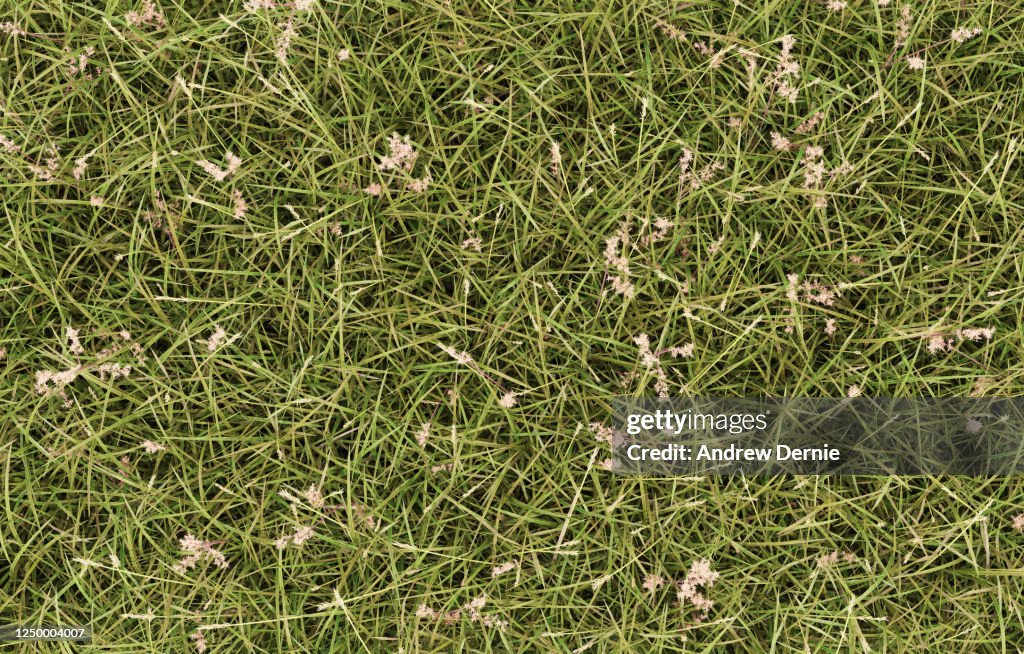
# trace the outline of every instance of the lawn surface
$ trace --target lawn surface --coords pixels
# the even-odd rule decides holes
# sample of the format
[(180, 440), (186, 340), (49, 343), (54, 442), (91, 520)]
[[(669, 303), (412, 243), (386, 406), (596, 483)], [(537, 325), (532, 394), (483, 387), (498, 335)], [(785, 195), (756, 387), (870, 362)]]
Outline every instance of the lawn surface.
[(8, 0), (0, 5), (0, 592), (0, 623), (92, 625), (93, 645), (0, 645), (2, 651), (215, 652), (943, 652), (1017, 652), (1024, 647), (1024, 486), (1019, 479), (924, 478), (624, 479), (605, 469), (609, 404), (615, 395), (1001, 396), (1024, 395), (1024, 174), (1024, 15), (1013, 1), (698, 2), (276, 1), (128, 3)]

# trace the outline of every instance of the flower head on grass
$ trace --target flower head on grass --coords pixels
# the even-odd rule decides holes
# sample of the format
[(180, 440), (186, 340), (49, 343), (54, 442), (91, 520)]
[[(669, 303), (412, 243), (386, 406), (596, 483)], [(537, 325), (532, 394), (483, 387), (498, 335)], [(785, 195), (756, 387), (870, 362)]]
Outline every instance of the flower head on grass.
[(592, 422), (589, 426), (591, 432), (599, 442), (603, 442), (609, 445), (613, 444), (614, 430), (599, 422)]
[(514, 392), (506, 392), (499, 401), (499, 405), (506, 409), (510, 409), (517, 405), (518, 401), (517, 398), (518, 394)]
[(659, 360), (651, 350), (649, 336), (646, 334), (640, 334), (634, 338), (634, 343), (638, 346), (639, 352), (640, 363), (644, 366), (648, 368), (658, 365)]
[(675, 225), (672, 221), (664, 217), (657, 217), (654, 222), (654, 232), (646, 233), (650, 222), (645, 218), (640, 229), (643, 234), (640, 239), (640, 244), (642, 248), (652, 244), (657, 243), (667, 238), (669, 232)]
[(710, 561), (706, 559), (700, 559), (693, 562), (685, 578), (681, 581), (676, 582), (677, 590), (677, 598), (681, 606), (685, 606), (687, 602), (691, 605), (707, 614), (713, 606), (713, 602), (708, 599), (700, 589), (710, 589), (721, 575), (711, 569)]
[(22, 149), (12, 140), (8, 137), (0, 133), (0, 147), (6, 154), (17, 154)]
[(429, 421), (422, 424), (419, 430), (416, 432), (415, 437), (417, 442), (421, 447), (425, 447), (430, 435), (431, 424)]
[(226, 331), (221, 326), (215, 326), (214, 330), (208, 338), (204, 341), (199, 341), (207, 346), (208, 351), (213, 352), (217, 350), (220, 347), (227, 335)]
[(914, 55), (906, 57), (906, 62), (908, 69), (913, 70), (923, 70), (925, 66), (925, 60), (919, 56)]
[(497, 577), (520, 567), (520, 562), (516, 560), (512, 560), (495, 566), (492, 570), (492, 577)]
[(487, 599), (486, 595), (482, 595), (451, 611), (443, 612), (436, 610), (424, 603), (420, 604), (416, 612), (416, 616), (423, 619), (430, 619), (440, 621), (447, 625), (454, 625), (465, 619), (473, 623), (480, 623), (485, 626), (503, 630), (508, 626), (508, 622), (493, 615), (484, 615), (482, 611), (486, 605)]
[(232, 193), (234, 205), (234, 211), (233, 215), (236, 220), (241, 220), (245, 218), (248, 208), (248, 206), (243, 197), (241, 191), (236, 189)]
[(235, 172), (241, 164), (241, 159), (236, 156), (230, 151), (225, 152), (225, 158), (228, 163), (228, 169), (222, 169), (208, 160), (201, 160), (197, 162), (197, 165), (219, 182), (224, 180)]
[(194, 641), (196, 650), (199, 654), (203, 654), (207, 650), (208, 646), (205, 631), (200, 629), (195, 631), (190, 635), (190, 639)]
[(306, 542), (312, 538), (314, 531), (314, 526), (301, 526), (296, 528), (291, 537), (292, 543), (297, 547), (302, 547)]
[(684, 148), (678, 162), (679, 174), (679, 185), (681, 189), (690, 178), (691, 175), (690, 170), (691, 165), (693, 162), (693, 153), (689, 148)]
[(928, 342), (927, 347), (930, 354), (937, 354), (952, 348), (955, 344), (952, 340), (948, 341), (943, 334), (936, 332), (927, 336), (926, 338)]
[(806, 280), (801, 283), (798, 274), (787, 274), (788, 285), (786, 295), (791, 302), (797, 302), (801, 300), (801, 292), (803, 302), (817, 304), (830, 307), (834, 306), (836, 299), (839, 295), (839, 291), (833, 287), (814, 281)]
[(97, 372), (100, 379), (104, 380), (108, 379), (113, 380), (120, 378), (125, 378), (129, 376), (132, 370), (131, 366), (120, 364), (116, 362), (105, 362), (97, 366)]
[(81, 366), (76, 366), (67, 370), (60, 371), (40, 370), (35, 373), (35, 390), (38, 395), (49, 396), (58, 394), (66, 398), (64, 394), (64, 388), (73, 382), (77, 377), (81, 370)]
[(137, 27), (149, 26), (157, 28), (165, 27), (166, 23), (165, 17), (162, 13), (151, 0), (144, 0), (139, 10), (134, 10), (130, 11), (125, 14), (125, 20), (130, 26)]
[(900, 17), (897, 23), (897, 37), (893, 48), (897, 49), (905, 45), (909, 37), (912, 17), (912, 11), (909, 4), (903, 4), (900, 11)]
[(652, 574), (647, 574), (642, 585), (644, 589), (652, 593), (664, 585), (665, 579), (660, 576)]
[[(661, 363), (660, 355), (666, 351), (656, 353), (651, 350), (649, 338), (646, 334), (640, 334), (634, 338), (634, 342), (639, 348), (639, 363), (653, 373), (655, 377), (655, 390), (661, 398), (667, 398), (669, 389), (667, 373)], [(691, 343), (680, 347), (667, 350), (674, 357), (692, 355), (693, 347)]]
[(822, 160), (823, 150), (820, 146), (809, 146), (805, 149), (802, 161), (805, 176), (803, 185), (805, 189), (815, 189), (820, 187), (822, 183), (825, 171), (825, 165)]
[(827, 569), (832, 567), (838, 562), (839, 556), (839, 551), (833, 551), (827, 554), (819, 556), (817, 560), (817, 569)]
[(816, 563), (818, 570), (828, 570), (835, 566), (841, 558), (847, 563), (854, 563), (857, 559), (856, 555), (851, 552), (846, 551), (842, 552), (838, 551), (832, 551), (832, 552), (819, 556)]
[(630, 274), (629, 258), (621, 253), (621, 249), (624, 244), (628, 249), (632, 244), (629, 235), (629, 221), (625, 220), (620, 226), (619, 233), (606, 239), (604, 254), (606, 263), (610, 269), (614, 270), (617, 274), (608, 274), (615, 292), (627, 298), (632, 298), (635, 293), (635, 288), (629, 280)]
[(66, 335), (69, 342), (69, 350), (72, 354), (79, 355), (84, 354), (84, 349), (79, 340), (79, 330), (68, 327), (66, 330)]
[(796, 103), (799, 89), (790, 83), (789, 78), (794, 77), (799, 73), (800, 66), (792, 56), (792, 50), (795, 44), (795, 38), (791, 35), (784, 35), (782, 39), (782, 45), (774, 75), (774, 90), (776, 94), (791, 103)]
[(0, 33), (4, 33), (12, 37), (26, 36), (27, 32), (18, 27), (14, 22), (9, 21), (0, 22)]
[(691, 568), (687, 575), (687, 580), (697, 586), (704, 586), (708, 587), (712, 586), (719, 577), (720, 573), (712, 571), (709, 560), (705, 559), (701, 559), (691, 563)]
[(405, 188), (410, 191), (417, 193), (423, 193), (429, 186), (433, 182), (432, 178), (429, 174), (420, 178), (410, 180), (406, 183)]
[(212, 541), (201, 541), (190, 533), (179, 540), (180, 548), (187, 554), (171, 568), (183, 575), (187, 570), (194, 568), (201, 561), (208, 560), (219, 568), (226, 568), (230, 565), (222, 552), (214, 547)]
[(679, 200), (689, 192), (697, 189), (714, 178), (718, 171), (722, 170), (725, 166), (720, 162), (713, 162), (705, 166), (698, 172), (693, 164), (694, 160), (694, 153), (685, 147), (678, 163), (679, 169), (678, 181), (679, 185)]
[(1020, 513), (1012, 517), (1012, 528), (1019, 532), (1024, 532), (1024, 513)]
[(976, 342), (984, 341), (988, 341), (992, 339), (995, 333), (995, 328), (991, 327), (985, 328), (964, 328), (957, 331), (957, 336), (962, 340), (968, 340)]
[(146, 453), (152, 454), (167, 450), (167, 446), (155, 442), (150, 440), (145, 440), (140, 444)]
[(381, 156), (378, 164), (378, 168), (383, 171), (398, 170), (411, 171), (414, 165), (418, 155), (408, 136), (403, 136), (394, 131), (388, 139), (389, 154)]
[[(744, 60), (747, 76), (747, 82), (749, 90), (753, 88), (756, 80), (757, 58), (757, 53), (745, 48), (739, 48), (738, 53)], [(736, 128), (740, 126), (740, 120), (735, 117), (729, 119), (729, 126)]]
[(950, 39), (958, 43), (963, 43), (981, 34), (982, 30), (976, 27), (972, 28), (958, 27), (951, 31)]
[(713, 162), (703, 167), (698, 176), (691, 181), (691, 188), (695, 189), (712, 180), (718, 172), (724, 168), (724, 164), (720, 162)]
[(669, 348), (668, 352), (672, 358), (692, 358), (694, 354), (694, 349), (695, 347), (693, 343), (688, 343), (682, 346), (677, 346)]
[(286, 63), (292, 40), (298, 34), (296, 29), (293, 18), (289, 18), (277, 27), (279, 27), (280, 32), (277, 38), (275, 49), (275, 57), (282, 63)]
[(790, 303), (789, 311), (789, 315), (787, 319), (787, 325), (785, 329), (786, 333), (793, 333), (793, 325), (797, 312), (796, 304), (799, 300), (799, 274), (791, 273), (787, 275), (787, 288), (786, 295), (787, 299)]
[(337, 608), (343, 609), (345, 607), (345, 603), (338, 589), (333, 589), (333, 599), (328, 602), (321, 603), (317, 605), (317, 611), (322, 612)]
[(146, 613), (125, 613), (120, 616), (123, 619), (133, 619), (145, 621), (151, 621), (155, 620), (157, 616), (151, 611)]
[(995, 327), (985, 327), (983, 328), (961, 328), (952, 333), (939, 331), (934, 331), (924, 336), (927, 343), (927, 348), (930, 354), (938, 354), (944, 352), (955, 352), (959, 342), (968, 341), (974, 342), (991, 341), (995, 334)]
[(312, 484), (305, 490), (301, 494), (312, 507), (317, 509), (324, 508), (325, 502), (319, 486), (315, 484)]
[(818, 111), (801, 123), (794, 131), (798, 134), (804, 135), (813, 131), (823, 118), (823, 112)]
[[(388, 154), (380, 156), (377, 166), (380, 171), (401, 171), (407, 173), (411, 173), (419, 156), (408, 135), (401, 135), (397, 132), (393, 132), (388, 138)], [(403, 185), (406, 190), (416, 193), (424, 193), (433, 181), (432, 176), (428, 173), (418, 178), (407, 179)], [(364, 189), (365, 193), (376, 196), (380, 195), (383, 190), (382, 184), (374, 183)]]
[(802, 287), (805, 292), (805, 297), (806, 301), (811, 302), (830, 307), (834, 306), (836, 297), (838, 296), (838, 292), (833, 288), (817, 282), (811, 282), (805, 281)]
[(462, 365), (470, 365), (474, 363), (474, 361), (471, 355), (464, 351), (456, 351), (453, 347), (445, 345), (438, 345), (442, 350), (456, 361)]
[[(821, 188), (825, 173), (825, 165), (823, 159), (824, 151), (819, 145), (808, 145), (804, 150), (804, 156), (801, 162), (804, 167), (804, 189), (813, 190)], [(827, 199), (822, 194), (813, 194), (811, 198), (811, 204), (817, 209), (824, 209), (828, 203)]]
[(792, 148), (792, 144), (790, 140), (779, 133), (779, 132), (774, 131), (770, 133), (771, 139), (771, 143), (774, 150), (786, 152)]
[(56, 178), (56, 173), (60, 165), (60, 159), (58, 150), (55, 146), (49, 145), (46, 150), (46, 157), (44, 161), (44, 165), (28, 164), (29, 169), (39, 181), (54, 181)]
[(995, 381), (989, 377), (980, 377), (974, 381), (974, 386), (971, 388), (971, 392), (967, 394), (971, 397), (983, 397)]
[(659, 28), (668, 38), (689, 44), (689, 42), (682, 30), (660, 19), (655, 19), (656, 23)]
[(89, 159), (95, 154), (95, 149), (80, 158), (76, 159), (75, 166), (72, 172), (72, 174), (75, 180), (80, 180), (84, 174), (87, 167)]

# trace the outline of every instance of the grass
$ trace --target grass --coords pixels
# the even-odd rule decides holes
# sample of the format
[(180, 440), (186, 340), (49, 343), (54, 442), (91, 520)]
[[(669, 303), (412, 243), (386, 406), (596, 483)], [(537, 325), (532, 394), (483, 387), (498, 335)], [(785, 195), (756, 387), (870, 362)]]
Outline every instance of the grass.
[[(196, 651), (204, 635), (209, 652), (1017, 652), (1024, 646), (1024, 537), (1010, 522), (1024, 507), (1021, 480), (947, 477), (661, 479), (617, 477), (599, 467), (608, 454), (588, 425), (605, 421), (614, 395), (655, 395), (656, 375), (640, 362), (635, 337), (648, 333), (654, 350), (694, 343), (693, 357), (663, 360), (670, 394), (836, 397), (856, 385), (866, 395), (1020, 395), (1024, 389), (1024, 239), (1020, 158), (1024, 16), (1011, 1), (913, 2), (905, 45), (897, 45), (902, 5), (855, 1), (839, 12), (820, 3), (528, 2), (335, 2), (246, 12), (241, 2), (161, 1), (165, 24), (128, 25), (129, 4), (9, 0), (0, 17), (28, 34), (0, 33), (0, 132), (13, 146), (1, 149), (0, 359), (0, 623), (91, 624), (93, 645), (0, 645), (3, 651)], [(669, 585), (647, 592), (647, 575), (679, 580), (701, 558), (719, 573), (708, 614), (678, 605)], [(627, 219), (630, 299), (613, 292), (604, 246)], [(172, 569), (189, 532), (224, 553), (227, 569), (205, 559), (182, 575)], [(780, 99), (775, 71), (784, 34), (794, 35), (796, 102)], [(418, 153), (413, 170), (380, 171), (394, 132), (408, 136)], [(831, 306), (786, 295), (793, 274), (841, 294)], [(36, 372), (75, 370), (63, 393), (36, 394)], [(697, 174), (715, 161), (722, 167), (696, 188), (678, 179), (685, 149)], [(804, 189), (808, 145), (822, 148), (823, 180)], [(200, 160), (226, 169), (229, 150), (243, 161), (223, 182), (202, 171)], [(273, 541), (312, 524), (314, 537), (280, 551)], [(452, 612), (485, 594), (486, 605), (447, 621), (416, 612)], [(958, 341), (957, 329), (992, 327), (991, 339)], [(290, 16), (295, 32), (281, 61), (275, 55)], [(963, 44), (948, 40), (957, 26), (982, 30)], [(946, 351), (928, 351), (935, 332), (956, 341)], [(299, 496), (312, 485), (322, 488), (322, 508)], [(672, 223), (664, 239), (651, 238), (657, 217)], [(772, 149), (771, 131), (792, 140), (791, 150)], [(79, 329), (82, 353), (71, 350), (66, 329)], [(430, 187), (418, 194), (404, 185), (430, 175)], [(803, 135), (796, 128), (819, 111), (820, 123)], [(471, 355), (469, 366), (452, 359), (441, 346)], [(924, 57), (924, 71), (909, 70), (906, 56)], [(226, 336), (212, 351), (207, 342), (219, 325)], [(103, 365), (132, 366), (115, 380)], [(78, 180), (75, 161), (95, 150)], [(757, 55), (752, 79), (742, 50)], [(67, 70), (84, 54), (87, 72)], [(248, 208), (236, 219), (236, 190)]]

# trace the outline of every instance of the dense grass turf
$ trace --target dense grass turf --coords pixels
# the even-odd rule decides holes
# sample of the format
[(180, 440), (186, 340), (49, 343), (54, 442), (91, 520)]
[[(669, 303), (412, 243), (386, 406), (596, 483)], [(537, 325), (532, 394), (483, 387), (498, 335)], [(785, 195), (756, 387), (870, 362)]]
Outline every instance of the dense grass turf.
[[(1024, 648), (1022, 486), (1018, 479), (916, 478), (638, 479), (612, 476), (601, 434), (613, 395), (1020, 395), (1024, 389), (1024, 242), (1021, 161), (1024, 17), (1015, 2), (619, 2), (426, 1), (257, 3), (162, 0), (161, 5), (9, 0), (0, 5), (0, 349), (0, 560), (0, 623), (92, 624), (93, 651), (328, 652), (1016, 652)], [(689, 572), (710, 608), (676, 597)]]

